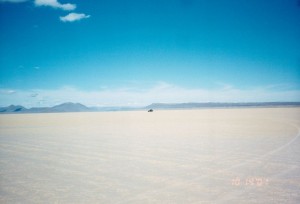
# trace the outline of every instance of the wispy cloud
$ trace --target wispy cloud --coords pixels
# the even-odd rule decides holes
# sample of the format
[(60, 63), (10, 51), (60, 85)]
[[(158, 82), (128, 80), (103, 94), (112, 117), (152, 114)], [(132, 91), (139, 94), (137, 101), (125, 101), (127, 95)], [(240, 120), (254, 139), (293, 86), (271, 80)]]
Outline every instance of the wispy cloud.
[(221, 87), (214, 89), (203, 89), (199, 88), (195, 89), (189, 89), (171, 84), (161, 82), (155, 84), (149, 88), (143, 89), (134, 87), (108, 88), (91, 91), (85, 91), (72, 87), (64, 87), (54, 90), (44, 90), (40, 89), (30, 90), (18, 90), (12, 94), (6, 91), (0, 91), (0, 106), (6, 106), (12, 104), (17, 104), (24, 105), (28, 107), (39, 106), (51, 106), (66, 102), (79, 102), (88, 106), (144, 106), (156, 102), (171, 103), (194, 102), (265, 102), (278, 101), (282, 102), (287, 101), (300, 101), (300, 90), (296, 89), (285, 90), (279, 89), (271, 89), (268, 87), (263, 87), (248, 89), (239, 89), (232, 86)]
[(39, 95), (36, 93), (34, 93), (29, 96), (31, 97), (37, 97)]
[(71, 22), (78, 21), (82, 19), (89, 18), (90, 16), (91, 15), (87, 15), (83, 13), (69, 13), (69, 14), (65, 16), (61, 16), (60, 19), (63, 22)]
[(0, 89), (0, 94), (4, 95), (8, 95), (16, 93), (16, 91), (15, 90), (7, 89)]
[(56, 0), (35, 0), (34, 2), (36, 6), (49, 6), (51, 7), (60, 9), (70, 11), (70, 10), (74, 10), (76, 8), (76, 4), (66, 3), (64, 4), (60, 3)]

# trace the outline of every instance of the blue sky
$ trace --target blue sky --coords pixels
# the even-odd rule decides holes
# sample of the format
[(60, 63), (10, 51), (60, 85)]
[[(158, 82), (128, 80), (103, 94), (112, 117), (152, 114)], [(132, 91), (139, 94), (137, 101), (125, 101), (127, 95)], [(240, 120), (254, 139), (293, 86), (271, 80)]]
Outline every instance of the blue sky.
[(210, 101), (235, 102), (258, 101), (300, 101), (300, 6), (297, 0), (248, 1), (244, 0), (105, 0), (92, 1), (62, 0), (0, 0), (0, 106), (12, 104), (20, 104), (28, 107), (53, 105), (68, 101), (79, 102), (92, 106), (102, 106), (127, 105), (140, 106), (155, 102), (205, 102)]

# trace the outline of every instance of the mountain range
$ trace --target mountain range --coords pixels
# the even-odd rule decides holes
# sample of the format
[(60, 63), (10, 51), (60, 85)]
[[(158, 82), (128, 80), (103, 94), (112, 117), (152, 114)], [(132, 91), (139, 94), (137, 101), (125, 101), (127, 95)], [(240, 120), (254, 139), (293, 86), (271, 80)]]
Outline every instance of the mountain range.
[(145, 108), (150, 109), (187, 109), (208, 108), (225, 108), (252, 107), (269, 107), (290, 106), (300, 106), (300, 102), (256, 102), (236, 103), (224, 103), (212, 102), (209, 102), (205, 103), (154, 103), (150, 105), (145, 107)]
[(211, 108), (233, 108), (264, 107), (291, 107), (300, 106), (300, 102), (263, 102), (241, 103), (182, 103), (154, 103), (150, 105), (143, 107), (88, 107), (79, 103), (73, 103), (69, 102), (65, 103), (51, 107), (40, 107), (26, 108), (20, 105), (11, 105), (7, 107), (0, 107), (0, 114), (19, 113), (50, 113), (73, 112), (84, 112), (117, 111), (142, 110), (147, 110), (151, 109), (156, 110), (160, 110), (183, 109), (188, 109)]
[(35, 107), (28, 109), (24, 107), (19, 105), (15, 106), (16, 105), (11, 105), (7, 107), (4, 107), (0, 108), (0, 113), (45, 113), (64, 112), (87, 112), (94, 111), (94, 109), (93, 108), (89, 108), (79, 103), (75, 103), (67, 102), (69, 103), (65, 103), (51, 107)]

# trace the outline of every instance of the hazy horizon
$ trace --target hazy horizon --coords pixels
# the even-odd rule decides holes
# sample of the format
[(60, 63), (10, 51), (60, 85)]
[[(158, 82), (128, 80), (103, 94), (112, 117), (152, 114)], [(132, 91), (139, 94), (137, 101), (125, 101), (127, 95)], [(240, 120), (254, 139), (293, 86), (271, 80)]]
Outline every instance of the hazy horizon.
[[(246, 108), (250, 105), (260, 105), (264, 105), (260, 107), (272, 106), (273, 105), (281, 107), (293, 105), (299, 106), (300, 105), (300, 101), (286, 101), (284, 102), (280, 101), (260, 102), (193, 102), (173, 103), (165, 103), (155, 102), (150, 104), (137, 106), (131, 106), (127, 105), (123, 106), (108, 106), (110, 105), (102, 106), (88, 106), (85, 104), (77, 102), (73, 102), (69, 101), (67, 102), (59, 103), (52, 106), (33, 106), (31, 107), (25, 106), (21, 104), (11, 104), (8, 106), (0, 106), (0, 108), (3, 108), (13, 106), (21, 106), (27, 108), (25, 109), (36, 108), (49, 108), (62, 105), (82, 105), (88, 108), (114, 108), (112, 107), (119, 108), (146, 108), (153, 105), (192, 105), (198, 105), (202, 104), (203, 105), (208, 104), (206, 105), (212, 104), (216, 105), (220, 104), (221, 106), (219, 107), (224, 107), (221, 105), (232, 105), (227, 107), (235, 107), (234, 105), (240, 105), (236, 107), (244, 107)], [(209, 109), (209, 106), (204, 106)], [(239, 106), (241, 105), (246, 105), (244, 106)]]

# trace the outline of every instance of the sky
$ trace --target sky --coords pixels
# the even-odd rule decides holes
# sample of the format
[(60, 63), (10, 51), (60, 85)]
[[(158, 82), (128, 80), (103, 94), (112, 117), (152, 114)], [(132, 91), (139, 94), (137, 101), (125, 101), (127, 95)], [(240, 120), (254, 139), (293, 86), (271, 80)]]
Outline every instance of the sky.
[(52, 106), (65, 102), (78, 102), (90, 106), (142, 106), (157, 102), (168, 103), (195, 102), (258, 102), (281, 101), (300, 101), (300, 2), (296, 0), (274, 0), (270, 1), (254, 0), (99, 0), (82, 1), (75, 0), (0, 0), (0, 107), (12, 104), (28, 107)]

